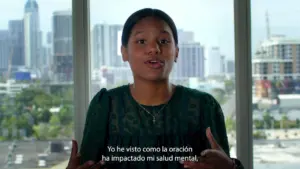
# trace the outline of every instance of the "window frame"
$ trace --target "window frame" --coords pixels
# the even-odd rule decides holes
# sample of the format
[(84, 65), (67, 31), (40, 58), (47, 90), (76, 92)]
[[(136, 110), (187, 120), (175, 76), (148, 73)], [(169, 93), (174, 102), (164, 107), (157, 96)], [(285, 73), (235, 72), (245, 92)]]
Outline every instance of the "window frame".
[(252, 40), (251, 33), (251, 0), (234, 0), (234, 22), (235, 44), (235, 71), (236, 79), (236, 126), (237, 156), (239, 160), (241, 160), (245, 168), (249, 169), (253, 169), (253, 133), (252, 102), (252, 73), (251, 40)]
[(72, 0), (72, 14), (73, 18), (72, 22), (73, 26), (73, 52), (74, 60), (73, 58), (74, 88), (74, 122), (74, 134), (79, 146), (81, 145), (81, 141), (83, 136), (83, 132), (85, 123), (86, 113), (89, 105), (90, 99), (90, 85), (91, 69), (90, 71), (91, 66), (90, 59), (91, 61), (90, 54), (90, 29), (89, 12), (90, 14), (89, 7), (89, 0)]

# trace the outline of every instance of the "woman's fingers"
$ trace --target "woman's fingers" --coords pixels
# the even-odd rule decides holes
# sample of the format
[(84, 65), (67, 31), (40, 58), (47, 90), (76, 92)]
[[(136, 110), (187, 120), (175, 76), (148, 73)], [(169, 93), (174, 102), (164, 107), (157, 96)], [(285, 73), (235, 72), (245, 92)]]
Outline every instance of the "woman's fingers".
[(71, 159), (73, 156), (73, 158), (77, 157), (78, 153), (78, 144), (76, 140), (72, 140), (72, 146), (71, 155)]
[(101, 165), (102, 166), (105, 164), (104, 161), (100, 161), (93, 166), (92, 167), (91, 169), (101, 169)]
[(72, 147), (71, 154), (69, 159), (68, 168), (77, 168), (75, 167), (79, 166), (80, 162), (80, 155), (78, 153), (78, 145), (76, 141), (74, 140), (72, 140)]

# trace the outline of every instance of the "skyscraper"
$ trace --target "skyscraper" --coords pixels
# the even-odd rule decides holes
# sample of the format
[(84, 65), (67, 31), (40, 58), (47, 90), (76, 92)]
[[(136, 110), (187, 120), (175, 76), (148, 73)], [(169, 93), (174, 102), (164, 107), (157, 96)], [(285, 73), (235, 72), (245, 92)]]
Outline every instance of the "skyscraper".
[(9, 41), (9, 31), (5, 30), (0, 30), (0, 72), (6, 72), (8, 68), (9, 58), (11, 54), (11, 51), (9, 49), (10, 46)]
[(221, 63), (220, 62), (221, 66), (221, 72), (224, 73), (225, 73), (226, 69), (226, 65), (225, 58), (227, 58), (223, 55), (221, 55), (221, 61), (220, 59)]
[(72, 12), (70, 11), (57, 11), (53, 13), (53, 48), (53, 56), (55, 80), (58, 81), (72, 81), (73, 79), (73, 54), (72, 27)]
[(121, 25), (110, 25), (110, 38), (109, 36), (110, 40), (109, 42), (110, 46), (111, 60), (112, 66), (124, 66), (124, 62), (123, 62), (120, 50), (121, 44), (120, 45), (120, 40), (122, 33), (123, 26)]
[(289, 38), (284, 36), (271, 36), (270, 39), (263, 41), (257, 49), (252, 61), (253, 79), (256, 80), (282, 80), (290, 78), (291, 79), (300, 79), (300, 40), (298, 39)]
[(45, 51), (46, 49), (45, 54), (45, 59), (44, 61), (47, 66), (48, 64), (48, 68), (50, 68), (52, 65), (53, 67), (53, 36), (52, 32), (48, 32), (47, 35), (46, 42)]
[(122, 60), (121, 51), (120, 53), (121, 44), (120, 40), (121, 38), (122, 30), (123, 26), (121, 25), (98, 24), (93, 27), (92, 34), (92, 69), (98, 69), (102, 66), (106, 65), (107, 66), (123, 66), (125, 65)]
[(222, 63), (221, 65), (222, 61), (220, 49), (219, 47), (213, 47), (208, 49), (207, 66), (207, 75), (210, 76), (219, 75), (223, 74), (222, 67), (223, 69)]
[(193, 42), (195, 41), (194, 38), (194, 32), (190, 31), (185, 31), (181, 29), (179, 29), (178, 32), (178, 39), (179, 43), (189, 42)]
[(40, 63), (41, 58), (40, 57), (42, 52), (41, 49), (41, 37), (42, 39), (40, 28), (39, 8), (37, 3), (36, 0), (27, 0), (24, 10), (24, 36), (25, 56), (25, 63), (26, 67), (31, 68), (29, 69), (37, 70), (39, 69), (41, 64)]
[(12, 56), (11, 60), (12, 59), (11, 63), (13, 67), (20, 66), (24, 66), (25, 64), (24, 45), (24, 24), (23, 20), (12, 20), (10, 21), (9, 22), (9, 32), (11, 43), (11, 48), (13, 51)]
[(92, 65), (92, 70), (96, 69), (100, 69), (100, 67), (106, 65), (110, 65), (111, 63), (111, 59), (109, 51), (109, 43), (108, 43), (110, 39), (109, 34), (109, 25), (105, 24), (95, 24), (92, 31), (92, 37), (91, 35), (92, 41), (92, 54), (91, 61)]
[(227, 69), (226, 73), (233, 74), (235, 71), (235, 64), (233, 60), (228, 60), (227, 63)]
[(199, 42), (186, 42), (184, 43), (180, 43), (179, 46), (179, 54), (177, 63), (174, 66), (174, 70), (171, 75), (177, 79), (182, 79), (191, 77), (204, 78), (204, 48), (201, 46)]

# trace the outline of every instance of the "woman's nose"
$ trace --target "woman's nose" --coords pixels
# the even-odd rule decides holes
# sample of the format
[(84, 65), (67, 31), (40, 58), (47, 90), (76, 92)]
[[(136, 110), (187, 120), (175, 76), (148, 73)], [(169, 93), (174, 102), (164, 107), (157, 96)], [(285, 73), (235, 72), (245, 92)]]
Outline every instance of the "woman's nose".
[(147, 53), (150, 54), (157, 54), (161, 52), (159, 44), (156, 42), (154, 43), (149, 43), (148, 45), (148, 49)]

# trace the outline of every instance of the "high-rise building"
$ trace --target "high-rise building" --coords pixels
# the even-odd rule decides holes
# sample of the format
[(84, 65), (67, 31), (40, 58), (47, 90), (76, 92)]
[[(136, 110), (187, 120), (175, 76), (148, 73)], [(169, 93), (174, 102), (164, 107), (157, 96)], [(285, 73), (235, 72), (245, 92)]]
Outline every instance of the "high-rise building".
[(23, 20), (13, 20), (9, 21), (9, 31), (11, 43), (10, 45), (12, 45), (11, 47), (13, 51), (12, 56), (12, 63), (11, 63), (13, 67), (20, 66), (24, 66), (25, 64), (24, 45), (24, 24)]
[(281, 80), (289, 78), (290, 79), (300, 79), (300, 39), (290, 39), (283, 36), (275, 36), (261, 43), (256, 52), (253, 58), (252, 64), (253, 68), (253, 80)]
[(98, 25), (94, 25), (91, 35), (92, 39), (92, 55), (91, 60), (92, 66), (92, 70), (96, 69), (100, 69), (101, 67), (102, 66), (111, 64), (111, 59), (109, 51), (109, 43), (108, 43), (110, 38), (109, 35), (109, 25), (105, 24), (96, 24)]
[(183, 43), (179, 43), (179, 54), (177, 63), (174, 66), (173, 72), (172, 73), (172, 77), (178, 79), (183, 79), (187, 78), (192, 77), (204, 78), (204, 47), (201, 46), (200, 43), (196, 42), (187, 42)]
[(255, 92), (256, 97), (267, 97), (273, 99), (277, 97), (278, 93), (286, 94), (290, 94), (295, 92), (296, 85), (300, 79), (300, 39), (291, 39), (284, 36), (273, 36), (267, 40), (263, 41), (257, 49), (254, 56), (252, 60), (252, 64), (253, 76)]
[(110, 33), (110, 40), (109, 42), (110, 46), (111, 62), (112, 66), (124, 66), (125, 64), (122, 59), (121, 50), (121, 38), (123, 26), (121, 25), (110, 25), (109, 29)]
[(25, 57), (25, 66), (31, 69), (36, 70), (40, 69), (41, 63), (41, 55), (42, 51), (41, 47), (42, 41), (42, 34), (40, 30), (39, 8), (37, 3), (36, 0), (27, 0), (24, 10), (24, 37)]
[(9, 60), (11, 53), (10, 46), (9, 31), (7, 30), (0, 30), (0, 72), (7, 72), (8, 68)]
[(47, 64), (50, 69), (53, 65), (53, 34), (52, 32), (48, 32), (46, 37), (45, 54), (44, 64), (45, 64), (46, 66)]
[(119, 25), (98, 24), (96, 24), (98, 25), (94, 25), (92, 32), (92, 69), (98, 69), (102, 66), (106, 65), (107, 66), (124, 66), (120, 50), (121, 46), (121, 37), (123, 25)]
[(220, 62), (221, 66), (221, 70), (223, 73), (227, 73), (224, 71), (226, 71), (226, 67), (225, 58), (227, 58), (223, 55), (221, 55), (221, 64)]
[(235, 64), (233, 60), (227, 60), (226, 69), (226, 73), (231, 74), (235, 73)]
[(207, 74), (208, 76), (221, 75), (225, 73), (221, 70), (223, 69), (222, 62), (222, 58), (221, 54), (220, 49), (219, 47), (213, 47), (209, 49), (208, 50), (208, 57), (206, 58), (207, 60)]
[(71, 11), (57, 11), (53, 13), (53, 53), (54, 75), (56, 81), (72, 81), (73, 79), (73, 56), (72, 25), (72, 15)]
[(195, 41), (194, 38), (194, 32), (190, 31), (186, 31), (179, 29), (178, 32), (178, 39), (179, 43), (193, 42)]

